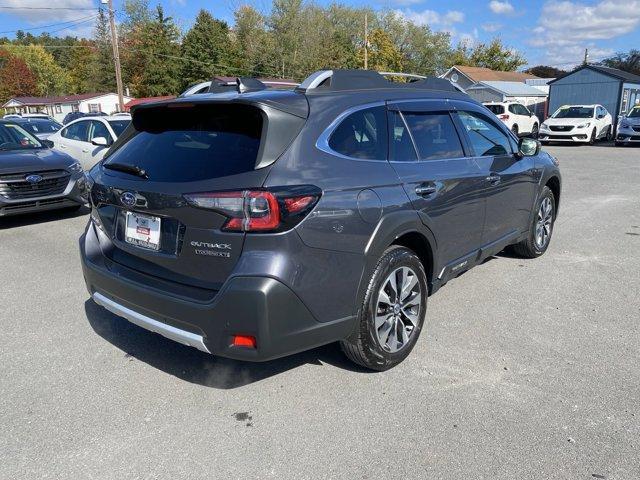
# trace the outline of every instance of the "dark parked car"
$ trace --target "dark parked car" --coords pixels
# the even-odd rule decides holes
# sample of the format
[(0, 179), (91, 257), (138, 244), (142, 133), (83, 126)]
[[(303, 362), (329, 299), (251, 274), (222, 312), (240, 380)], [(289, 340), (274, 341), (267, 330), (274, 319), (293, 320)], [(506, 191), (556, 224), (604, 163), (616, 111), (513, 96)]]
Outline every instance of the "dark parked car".
[(20, 119), (12, 119), (11, 121), (19, 125), (27, 131), (38, 138), (40, 140), (47, 140), (52, 135), (64, 127), (55, 120), (38, 118), (22, 118)]
[(402, 361), (413, 348), (425, 323), (427, 297), (457, 275), (508, 247), (524, 257), (540, 257), (548, 247), (559, 205), (561, 178), (557, 163), (534, 139), (517, 139), (489, 110), (458, 91), (445, 80), (432, 78), (408, 83), (394, 83), (371, 71), (320, 71), (308, 78), (294, 91), (269, 91), (239, 79), (237, 93), (207, 94), (136, 107), (131, 126), (90, 173), (92, 216), (80, 243), (85, 282), (96, 303), (138, 325), (205, 352), (241, 360), (264, 361), (339, 340), (350, 359), (371, 369), (384, 370)]
[(86, 202), (86, 181), (81, 165), (66, 154), (51, 149), (46, 144), (47, 140), (41, 141), (12, 120), (0, 120), (0, 216), (63, 208), (79, 208)]
[(76, 112), (69, 112), (64, 118), (62, 124), (66, 125), (72, 121), (76, 120), (85, 116), (97, 117), (98, 116), (107, 116), (107, 114), (103, 112), (94, 112), (90, 113)]

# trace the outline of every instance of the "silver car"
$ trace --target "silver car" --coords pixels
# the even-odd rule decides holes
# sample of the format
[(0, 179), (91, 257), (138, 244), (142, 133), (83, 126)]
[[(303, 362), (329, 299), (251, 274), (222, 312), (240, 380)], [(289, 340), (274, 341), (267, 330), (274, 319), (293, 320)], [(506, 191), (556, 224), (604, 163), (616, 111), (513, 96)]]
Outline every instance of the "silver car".
[(615, 146), (621, 146), (633, 143), (640, 143), (640, 106), (636, 106), (626, 115), (622, 117), (619, 122), (615, 142)]

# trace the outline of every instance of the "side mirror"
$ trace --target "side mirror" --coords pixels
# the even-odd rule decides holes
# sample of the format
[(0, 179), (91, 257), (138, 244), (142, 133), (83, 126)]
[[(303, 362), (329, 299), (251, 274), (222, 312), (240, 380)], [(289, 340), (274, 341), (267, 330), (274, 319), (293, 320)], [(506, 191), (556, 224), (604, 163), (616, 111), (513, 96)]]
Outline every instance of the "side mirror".
[(529, 117), (532, 117), (534, 115), (533, 112), (529, 111)]
[(46, 139), (42, 140), (39, 141), (46, 147), (49, 148), (53, 148), (54, 146), (54, 142), (50, 140)]
[(96, 146), (105, 147), (107, 147), (109, 144), (108, 140), (104, 137), (94, 137), (91, 141), (92, 144)]
[(530, 138), (523, 137), (519, 139), (518, 146), (518, 152), (520, 157), (533, 156), (537, 155), (541, 149), (541, 143), (537, 140)]

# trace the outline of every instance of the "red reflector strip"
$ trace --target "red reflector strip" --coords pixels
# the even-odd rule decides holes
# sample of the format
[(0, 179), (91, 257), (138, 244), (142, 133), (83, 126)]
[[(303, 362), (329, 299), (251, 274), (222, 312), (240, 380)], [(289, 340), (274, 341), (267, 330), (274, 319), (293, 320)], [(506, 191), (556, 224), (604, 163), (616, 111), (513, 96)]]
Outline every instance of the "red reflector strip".
[(296, 213), (302, 210), (308, 206), (311, 202), (315, 200), (316, 196), (304, 196), (298, 197), (288, 198), (284, 199), (284, 203), (285, 207), (289, 213)]
[(233, 341), (232, 345), (235, 346), (253, 348), (253, 349), (257, 348), (257, 342), (255, 336), (241, 335), (236, 335), (233, 337)]

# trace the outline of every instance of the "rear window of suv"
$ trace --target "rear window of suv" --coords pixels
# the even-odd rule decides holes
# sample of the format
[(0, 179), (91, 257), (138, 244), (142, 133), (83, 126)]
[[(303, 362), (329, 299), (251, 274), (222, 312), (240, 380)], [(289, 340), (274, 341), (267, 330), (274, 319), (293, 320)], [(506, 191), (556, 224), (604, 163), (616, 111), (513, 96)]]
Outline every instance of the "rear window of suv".
[(496, 105), (486, 105), (487, 108), (496, 115), (499, 115), (504, 113), (505, 111), (504, 106), (495, 104)]
[(189, 105), (184, 107), (153, 109), (138, 112), (133, 121), (135, 131), (132, 137), (110, 155), (104, 164), (115, 163), (135, 166), (145, 170), (150, 181), (185, 182), (217, 178), (251, 171), (255, 169), (263, 126), (263, 115), (257, 108), (243, 105)]

